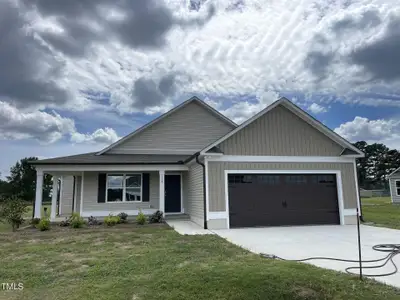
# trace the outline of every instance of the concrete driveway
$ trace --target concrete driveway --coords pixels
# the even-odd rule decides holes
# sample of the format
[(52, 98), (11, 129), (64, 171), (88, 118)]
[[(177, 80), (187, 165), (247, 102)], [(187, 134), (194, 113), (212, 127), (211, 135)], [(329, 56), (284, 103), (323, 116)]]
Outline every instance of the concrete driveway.
[[(218, 230), (214, 230), (215, 233), (233, 243), (249, 250), (255, 253), (262, 253), (273, 254), (286, 259), (300, 259), (317, 256), (340, 258), (358, 260), (357, 233), (356, 226), (349, 225), (343, 226), (331, 225), (333, 226), (317, 226), (283, 227), (247, 228), (240, 229)], [(396, 244), (400, 244), (400, 230), (367, 226), (361, 226), (362, 259), (365, 260), (375, 259), (384, 257), (387, 253), (373, 251), (372, 246), (376, 244), (383, 244), (387, 243)], [(344, 271), (346, 267), (352, 266), (358, 264), (332, 261), (318, 260), (314, 260), (307, 263), (325, 268), (340, 271)], [(377, 280), (400, 288), (400, 273), (386, 277), (374, 277)], [(394, 267), (390, 264), (378, 270), (365, 270), (365, 274), (372, 273), (383, 273), (393, 271)], [(394, 259), (400, 271), (400, 254)]]

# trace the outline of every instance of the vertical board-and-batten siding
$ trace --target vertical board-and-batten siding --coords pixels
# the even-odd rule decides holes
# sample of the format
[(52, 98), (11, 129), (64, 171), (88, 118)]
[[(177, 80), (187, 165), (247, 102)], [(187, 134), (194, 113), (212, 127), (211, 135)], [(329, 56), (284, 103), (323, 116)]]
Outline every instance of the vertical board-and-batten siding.
[(150, 149), (144, 152), (147, 154), (160, 153), (156, 149), (188, 151), (187, 154), (192, 154), (210, 144), (233, 129), (234, 127), (217, 117), (205, 108), (196, 102), (192, 102), (153, 125), (147, 128), (138, 134), (128, 139), (107, 152), (115, 154), (126, 154), (139, 153), (144, 151), (134, 149)]
[(400, 196), (397, 195), (396, 190), (395, 182), (396, 180), (400, 181), (400, 172), (396, 172), (398, 173), (393, 174), (389, 180), (391, 196), (392, 202), (396, 203), (400, 203)]
[(282, 105), (279, 105), (251, 123), (218, 145), (225, 155), (249, 155), (280, 156), (339, 156), (343, 148), (335, 142), (300, 118)]
[(61, 203), (60, 208), (60, 214), (61, 216), (66, 215), (70, 215), (72, 212), (73, 192), (73, 180), (74, 182), (73, 176), (62, 176), (61, 179), (61, 190), (60, 199)]
[(209, 206), (209, 212), (220, 212), (226, 210), (225, 187), (225, 170), (315, 170), (315, 174), (320, 170), (337, 170), (341, 171), (343, 193), (344, 209), (353, 209), (357, 207), (357, 195), (354, 174), (354, 167), (353, 163), (262, 163), (226, 162), (213, 162), (209, 161), (208, 166)]
[(192, 221), (196, 223), (201, 226), (203, 226), (204, 220), (204, 199), (203, 194), (204, 196), (203, 189), (203, 170), (202, 166), (196, 163), (193, 163), (189, 166), (189, 170), (186, 175), (187, 175), (186, 181), (187, 183), (187, 206), (185, 209), (185, 213), (189, 214)]
[(159, 174), (156, 172), (149, 172), (150, 176), (150, 184), (149, 202), (127, 202), (105, 203), (98, 203), (98, 176), (99, 172), (84, 172), (83, 202), (82, 208), (83, 212), (95, 211), (116, 212), (128, 211), (142, 209), (159, 209)]

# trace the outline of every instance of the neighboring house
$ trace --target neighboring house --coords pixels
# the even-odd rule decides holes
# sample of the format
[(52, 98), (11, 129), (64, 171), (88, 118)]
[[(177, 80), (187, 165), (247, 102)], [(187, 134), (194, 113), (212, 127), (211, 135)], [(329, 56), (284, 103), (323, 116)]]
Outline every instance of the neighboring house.
[(392, 203), (400, 203), (400, 167), (397, 169), (388, 176), (389, 182), (390, 191)]
[[(210, 229), (257, 226), (321, 224), (355, 224), (357, 219), (356, 211), (359, 201), (355, 159), (364, 156), (362, 152), (285, 98), (281, 98), (239, 126), (197, 98), (193, 97), (139, 129), (99, 152), (36, 161), (37, 179), (35, 216), (39, 218), (41, 209), (43, 173), (49, 173), (56, 177), (63, 176), (62, 189), (66, 188), (66, 178), (70, 178), (68, 197), (61, 197), (61, 216), (75, 210), (85, 217), (94, 216), (98, 217), (124, 212), (134, 216), (141, 210), (147, 215), (159, 210), (167, 214), (186, 214), (193, 222)], [(50, 218), (55, 219), (57, 212), (54, 204)]]
[(361, 188), (360, 189), (360, 197), (364, 198), (379, 197), (383, 197), (391, 195), (389, 194), (391, 193), (387, 190), (382, 189), (380, 190), (368, 190)]

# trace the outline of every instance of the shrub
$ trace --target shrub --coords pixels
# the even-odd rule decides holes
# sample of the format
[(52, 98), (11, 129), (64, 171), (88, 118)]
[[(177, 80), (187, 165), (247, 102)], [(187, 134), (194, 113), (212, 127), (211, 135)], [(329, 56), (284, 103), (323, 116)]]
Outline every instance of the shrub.
[(97, 220), (98, 219), (92, 216), (91, 215), (88, 219), (88, 225), (93, 226), (97, 225), (101, 225), (101, 222)]
[(77, 213), (73, 213), (70, 219), (70, 224), (72, 228), (82, 228), (85, 223), (84, 219)]
[(156, 212), (152, 214), (149, 218), (149, 223), (162, 223), (164, 222), (163, 213), (160, 211), (156, 211)]
[(114, 216), (110, 214), (109, 216), (104, 219), (104, 223), (108, 226), (113, 226), (120, 223), (121, 222), (121, 218), (118, 216)]
[(71, 223), (70, 218), (67, 218), (67, 216), (64, 220), (59, 223), (59, 226), (64, 227), (69, 227)]
[(41, 231), (45, 231), (50, 229), (50, 220), (47, 218), (42, 218), (37, 225), (36, 228), (40, 230)]
[(146, 217), (142, 211), (140, 211), (136, 218), (136, 222), (140, 225), (144, 225), (146, 222)]
[(39, 225), (40, 219), (41, 218), (33, 218), (30, 223), (32, 225), (35, 227), (38, 223)]
[(118, 217), (120, 217), (121, 223), (125, 223), (127, 222), (128, 214), (124, 212), (122, 212), (118, 214)]
[(0, 208), (0, 221), (2, 218), (12, 226), (12, 231), (16, 231), (24, 221), (23, 216), (27, 209), (26, 206), (25, 202), (16, 196), (15, 195), (5, 199)]

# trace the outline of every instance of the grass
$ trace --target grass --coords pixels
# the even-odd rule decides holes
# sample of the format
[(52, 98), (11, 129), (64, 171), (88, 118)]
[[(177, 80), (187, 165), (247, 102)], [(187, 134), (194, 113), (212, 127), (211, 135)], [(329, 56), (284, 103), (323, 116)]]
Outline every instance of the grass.
[(400, 204), (392, 204), (390, 197), (376, 197), (374, 198), (362, 198), (361, 202), (363, 206), (362, 207), (362, 211), (364, 218), (365, 222), (373, 222), (374, 226), (386, 227), (396, 229), (400, 229)]
[(18, 291), (0, 291), (0, 299), (36, 299), (40, 300), (75, 299), (95, 300), (142, 299), (150, 300), (208, 299), (347, 299), (400, 299), (400, 290), (369, 280), (359, 281), (356, 277), (303, 264), (265, 259), (244, 250), (216, 236), (182, 236), (164, 225), (139, 227), (131, 224), (110, 228), (101, 227), (75, 230), (62, 228), (54, 228), (48, 232), (40, 232), (33, 230), (0, 234), (0, 277), (2, 282), (22, 282), (25, 289)]

